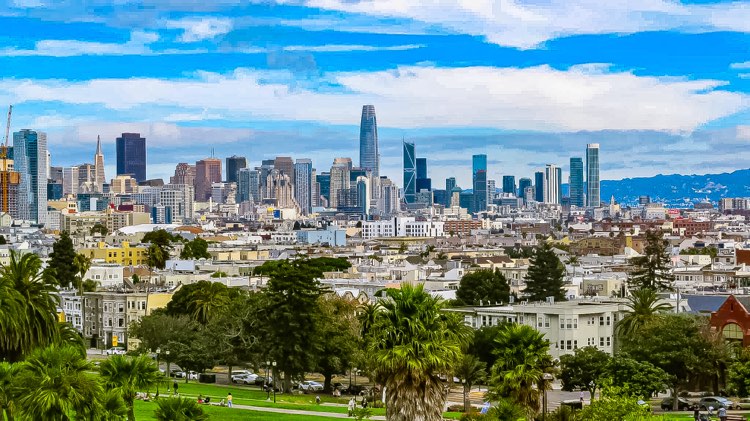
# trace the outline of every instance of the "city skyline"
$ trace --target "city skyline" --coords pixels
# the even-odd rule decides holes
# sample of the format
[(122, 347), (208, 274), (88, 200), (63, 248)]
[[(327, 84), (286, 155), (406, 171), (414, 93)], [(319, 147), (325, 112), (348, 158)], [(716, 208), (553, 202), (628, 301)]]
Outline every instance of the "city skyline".
[[(159, 9), (139, 7), (140, 1), (97, 7), (97, 21), (80, 19), (90, 14), (84, 2), (72, 1), (62, 7), (50, 2), (16, 2), (0, 7), (0, 104), (15, 104), (13, 132), (25, 128), (47, 133), (54, 166), (70, 166), (89, 161), (95, 137), (101, 134), (105, 156), (115, 157), (113, 139), (123, 132), (139, 133), (148, 140), (148, 178), (169, 178), (176, 162), (195, 162), (215, 150), (216, 156), (245, 155), (253, 163), (280, 155), (312, 159), (316, 168), (338, 156), (358, 157), (362, 104), (373, 105), (377, 113), (380, 174), (400, 180), (402, 138), (413, 142), (430, 163), (430, 178), (444, 180), (456, 166), (469, 166), (471, 154), (488, 155), (488, 179), (498, 181), (506, 174), (529, 177), (548, 162), (557, 163), (567, 173), (569, 156), (579, 156), (587, 143), (599, 143), (610, 157), (601, 163), (601, 180), (671, 173), (718, 173), (749, 167), (750, 57), (742, 47), (750, 38), (747, 26), (739, 25), (750, 12), (733, 4), (656, 4), (647, 14), (635, 4), (612, 6), (587, 4), (591, 19), (581, 20), (574, 11), (582, 5), (575, 1), (545, 5), (517, 4), (517, 12), (530, 20), (511, 18), (511, 11), (499, 7), (477, 10), (464, 1), (446, 2), (428, 12), (415, 7), (397, 8), (388, 0), (368, 8), (363, 1), (331, 1), (323, 9), (305, 1), (242, 5), (220, 2), (211, 6), (170, 2)], [(459, 186), (470, 186), (472, 174), (456, 174)], [(110, 176), (115, 159), (104, 161)]]

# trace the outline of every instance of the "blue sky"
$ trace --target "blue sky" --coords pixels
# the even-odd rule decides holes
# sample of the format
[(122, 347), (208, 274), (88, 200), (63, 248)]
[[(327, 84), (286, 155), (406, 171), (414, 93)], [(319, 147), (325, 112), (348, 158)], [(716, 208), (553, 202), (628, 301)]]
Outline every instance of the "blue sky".
[(311, 158), (319, 172), (327, 170), (336, 156), (350, 156), (358, 162), (358, 123), (362, 104), (374, 104), (378, 116), (382, 171), (400, 184), (401, 138), (416, 141), (417, 155), (426, 157), (434, 186), (442, 187), (445, 177), (456, 176), (460, 184), (469, 187), (471, 154), (487, 153), (490, 179), (509, 174), (527, 178), (545, 162), (567, 167), (570, 156), (582, 156), (586, 143), (601, 143), (602, 178), (611, 179), (667, 173), (708, 173), (750, 168), (750, 2), (682, 2), (655, 0), (536, 0), (529, 2), (506, 0), (306, 0), (196, 1), (0, 0), (0, 106), (14, 105), (13, 129), (30, 128), (47, 132), (54, 166), (91, 162), (97, 134), (103, 138), (109, 177), (113, 176), (114, 139), (120, 132), (137, 131), (146, 136), (149, 148), (148, 177), (169, 177), (177, 162), (191, 162), (209, 155), (245, 154), (253, 165), (276, 155)]

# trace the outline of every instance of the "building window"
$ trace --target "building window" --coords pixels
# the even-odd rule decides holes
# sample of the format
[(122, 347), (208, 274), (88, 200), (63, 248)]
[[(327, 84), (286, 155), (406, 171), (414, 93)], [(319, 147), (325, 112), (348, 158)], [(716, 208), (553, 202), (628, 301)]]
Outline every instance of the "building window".
[(611, 320), (610, 316), (607, 316), (606, 319), (606, 325), (609, 326), (611, 325)]
[(599, 343), (600, 347), (604, 347), (604, 337), (599, 337)]
[(604, 316), (600, 316), (599, 318), (599, 322), (600, 326), (604, 326)]
[(119, 318), (118, 321), (118, 326), (120, 327), (124, 327), (124, 320), (123, 318)]
[(611, 346), (611, 337), (607, 336), (609, 337), (606, 337), (606, 346), (609, 347)]
[(573, 349), (572, 346), (572, 342), (571, 340), (567, 340), (567, 350), (571, 350)]
[(542, 316), (538, 316), (537, 319), (537, 328), (541, 328), (543, 325), (543, 318)]
[(549, 328), (550, 326), (550, 318), (545, 316), (544, 325), (545, 328)]
[(575, 318), (573, 320), (573, 329), (577, 329), (578, 327), (578, 320), (579, 319)]
[(578, 347), (577, 340), (575, 340), (573, 341), (574, 349), (578, 349)]

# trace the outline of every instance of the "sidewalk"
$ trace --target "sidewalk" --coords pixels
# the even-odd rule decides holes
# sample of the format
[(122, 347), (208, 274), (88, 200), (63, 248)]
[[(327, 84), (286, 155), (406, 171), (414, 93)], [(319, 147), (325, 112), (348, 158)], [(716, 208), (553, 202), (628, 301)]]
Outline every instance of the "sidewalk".
[[(346, 415), (348, 414), (325, 412), (311, 411), (266, 407), (260, 407), (236, 404), (232, 408), (251, 410), (261, 412), (279, 413), (310, 416), (334, 418), (340, 418), (344, 419), (351, 418)], [(369, 419), (374, 420), (385, 421), (385, 416), (373, 416)]]

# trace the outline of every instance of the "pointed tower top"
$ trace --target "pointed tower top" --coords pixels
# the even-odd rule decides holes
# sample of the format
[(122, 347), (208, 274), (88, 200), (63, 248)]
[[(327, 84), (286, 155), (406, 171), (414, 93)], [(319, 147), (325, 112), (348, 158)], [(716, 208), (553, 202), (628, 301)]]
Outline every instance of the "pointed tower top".
[(98, 134), (97, 139), (97, 144), (96, 151), (96, 155), (102, 155), (101, 144), (100, 140), (100, 136)]

